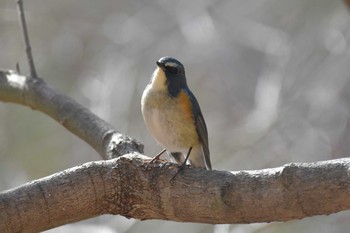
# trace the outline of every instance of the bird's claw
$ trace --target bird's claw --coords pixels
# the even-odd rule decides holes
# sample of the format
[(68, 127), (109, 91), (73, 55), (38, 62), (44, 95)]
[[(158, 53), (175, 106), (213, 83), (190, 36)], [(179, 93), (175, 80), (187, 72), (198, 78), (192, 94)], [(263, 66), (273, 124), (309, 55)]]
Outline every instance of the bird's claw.
[(177, 170), (173, 177), (169, 180), (172, 181), (173, 181), (177, 175), (183, 171), (184, 170), (186, 169), (184, 168), (188, 168), (191, 166), (185, 163), (184, 163), (182, 164), (181, 165), (177, 167)]

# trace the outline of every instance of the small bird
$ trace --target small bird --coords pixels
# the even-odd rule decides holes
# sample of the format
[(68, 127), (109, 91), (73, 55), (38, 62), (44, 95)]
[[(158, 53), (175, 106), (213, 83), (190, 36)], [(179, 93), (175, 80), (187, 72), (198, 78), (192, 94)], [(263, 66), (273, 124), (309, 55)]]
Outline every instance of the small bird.
[(171, 57), (162, 57), (156, 62), (157, 66), (151, 78), (150, 82), (146, 87), (143, 93), (141, 103), (141, 110), (147, 128), (159, 144), (166, 148), (154, 158), (157, 159), (166, 149), (172, 158), (179, 164), (185, 167), (187, 159), (193, 167), (211, 170), (211, 166), (209, 149), (207, 128), (199, 105), (195, 97), (187, 85), (184, 67), (179, 61)]

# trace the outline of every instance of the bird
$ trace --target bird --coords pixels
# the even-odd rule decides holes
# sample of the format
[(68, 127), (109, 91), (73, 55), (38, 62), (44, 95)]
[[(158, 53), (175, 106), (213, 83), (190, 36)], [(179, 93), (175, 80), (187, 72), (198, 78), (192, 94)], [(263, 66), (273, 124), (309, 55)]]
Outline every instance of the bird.
[(142, 95), (141, 102), (141, 110), (144, 121), (149, 131), (156, 141), (166, 149), (156, 155), (152, 161), (158, 159), (160, 155), (166, 151), (179, 165), (186, 166), (187, 159), (192, 167), (210, 170), (212, 169), (210, 158), (207, 127), (202, 113), (200, 107), (196, 98), (189, 88), (187, 84), (184, 67), (182, 63), (173, 57), (166, 56), (159, 59), (156, 63), (156, 67), (151, 77), (150, 83), (146, 87)]

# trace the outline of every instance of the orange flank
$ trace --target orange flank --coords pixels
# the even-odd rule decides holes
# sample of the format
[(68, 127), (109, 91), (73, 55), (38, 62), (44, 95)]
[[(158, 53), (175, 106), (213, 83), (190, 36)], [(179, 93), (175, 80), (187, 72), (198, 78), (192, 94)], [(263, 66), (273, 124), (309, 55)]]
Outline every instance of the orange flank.
[(179, 94), (178, 100), (181, 107), (181, 109), (184, 114), (186, 119), (191, 119), (192, 117), (192, 105), (189, 97), (186, 93), (186, 92), (182, 90)]

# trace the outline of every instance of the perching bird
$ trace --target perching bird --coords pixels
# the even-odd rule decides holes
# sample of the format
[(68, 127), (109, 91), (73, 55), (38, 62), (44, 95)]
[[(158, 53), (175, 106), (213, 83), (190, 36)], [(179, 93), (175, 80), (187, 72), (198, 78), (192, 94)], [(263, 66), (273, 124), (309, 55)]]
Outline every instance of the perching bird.
[(141, 104), (141, 108), (144, 120), (148, 129), (158, 143), (162, 145), (179, 164), (185, 165), (187, 157), (191, 165), (196, 168), (211, 169), (207, 128), (199, 105), (195, 97), (188, 87), (186, 80), (184, 67), (177, 59), (170, 57), (163, 57), (156, 62), (157, 66), (151, 78), (150, 82), (145, 89), (142, 96)]

